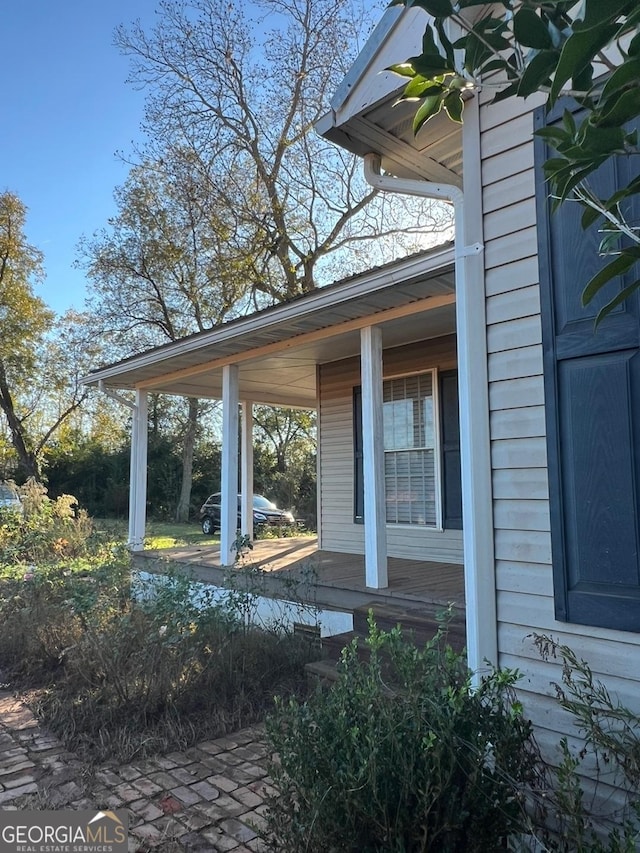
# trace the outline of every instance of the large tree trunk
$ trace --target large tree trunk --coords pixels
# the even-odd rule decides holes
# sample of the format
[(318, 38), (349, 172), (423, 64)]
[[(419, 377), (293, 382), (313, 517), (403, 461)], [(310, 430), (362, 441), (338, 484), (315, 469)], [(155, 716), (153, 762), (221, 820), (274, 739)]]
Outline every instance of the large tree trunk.
[(32, 478), (41, 483), (41, 477), (38, 462), (35, 454), (28, 449), (25, 439), (23, 426), (15, 411), (12, 396), (9, 389), (4, 365), (0, 359), (0, 405), (6, 417), (10, 432), (12, 444), (17, 454), (19, 462), (19, 467), (26, 479)]
[(180, 496), (176, 510), (176, 521), (185, 523), (188, 519), (193, 475), (193, 462), (195, 442), (197, 432), (199, 409), (199, 401), (194, 398), (188, 398), (188, 417), (183, 440), (182, 465), (182, 480)]

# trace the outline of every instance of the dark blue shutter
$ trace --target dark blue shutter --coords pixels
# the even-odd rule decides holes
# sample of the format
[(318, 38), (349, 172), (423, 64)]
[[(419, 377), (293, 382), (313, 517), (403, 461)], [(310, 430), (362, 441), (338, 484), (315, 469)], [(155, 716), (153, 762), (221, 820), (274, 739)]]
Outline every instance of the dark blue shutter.
[[(637, 278), (638, 270), (610, 284), (607, 293), (586, 309), (581, 306), (581, 292), (589, 278), (606, 262), (596, 254), (600, 238), (596, 227), (585, 233), (580, 226), (581, 208), (568, 202), (552, 215), (541, 164), (551, 154), (542, 140), (535, 139), (542, 322), (553, 567), (556, 616), (558, 620), (640, 632), (639, 510), (640, 466), (640, 330), (637, 293), (594, 329), (594, 318), (599, 308), (621, 287)], [(608, 197), (616, 188), (627, 185), (638, 165), (624, 156), (604, 165), (589, 183), (600, 197)], [(559, 119), (560, 112), (547, 117), (541, 109), (535, 116), (536, 128)]]
[(354, 521), (361, 524), (364, 523), (364, 493), (363, 460), (362, 421), (362, 395), (361, 386), (353, 388), (353, 434), (354, 456)]
[(462, 510), (459, 419), (458, 374), (456, 370), (440, 372), (439, 379), (441, 446), (442, 493), (443, 513), (443, 528), (448, 529), (462, 529)]

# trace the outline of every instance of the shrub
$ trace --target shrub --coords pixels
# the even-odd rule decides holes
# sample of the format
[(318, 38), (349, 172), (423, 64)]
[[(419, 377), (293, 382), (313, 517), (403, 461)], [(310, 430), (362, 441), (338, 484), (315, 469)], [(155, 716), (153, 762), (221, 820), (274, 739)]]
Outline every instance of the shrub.
[(40, 565), (85, 555), (91, 550), (93, 529), (91, 520), (85, 511), (77, 508), (77, 501), (72, 495), (62, 495), (54, 500), (48, 498), (46, 488), (32, 479), (19, 489), (23, 505), (23, 513), (0, 510), (0, 565), (9, 566), (17, 564)]
[(126, 607), (129, 574), (128, 555), (117, 550), (100, 558), (68, 560), (36, 566), (15, 565), (4, 570), (0, 579), (0, 666), (7, 676), (22, 683), (35, 683), (41, 680), (52, 680), (61, 670), (65, 651), (76, 646), (86, 628), (85, 613), (92, 611), (103, 613), (103, 618)]
[(337, 682), (331, 689), (319, 689), (306, 701), (280, 701), (267, 721), (268, 740), (280, 759), (270, 767), (279, 795), (270, 800), (264, 836), (272, 850), (317, 853), (354, 853), (436, 851), (440, 853), (492, 851), (500, 847), (503, 839), (524, 826), (523, 791), (538, 769), (530, 728), (511, 692), (517, 673), (491, 671), (474, 691), (464, 657), (444, 645), (441, 633), (421, 650), (404, 640), (399, 629), (386, 633), (377, 631), (371, 623), (368, 641), (369, 660), (361, 661), (355, 643), (344, 650)]

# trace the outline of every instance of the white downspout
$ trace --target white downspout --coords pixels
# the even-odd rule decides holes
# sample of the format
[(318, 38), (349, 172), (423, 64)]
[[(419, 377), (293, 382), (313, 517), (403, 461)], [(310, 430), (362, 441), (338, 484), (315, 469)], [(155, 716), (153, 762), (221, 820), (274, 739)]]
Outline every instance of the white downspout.
[(469, 263), (478, 259), (484, 249), (480, 241), (468, 246), (466, 240), (469, 230), (465, 221), (465, 196), (458, 186), (382, 175), (380, 156), (368, 153), (364, 158), (364, 176), (370, 185), (380, 190), (448, 201), (453, 204), (455, 228), (455, 268), (458, 380), (459, 387), (464, 566), (466, 607), (467, 652), (469, 668), (477, 675), (486, 663), (498, 665), (495, 572), (494, 558), (486, 334), (484, 288), (481, 275), (471, 282)]

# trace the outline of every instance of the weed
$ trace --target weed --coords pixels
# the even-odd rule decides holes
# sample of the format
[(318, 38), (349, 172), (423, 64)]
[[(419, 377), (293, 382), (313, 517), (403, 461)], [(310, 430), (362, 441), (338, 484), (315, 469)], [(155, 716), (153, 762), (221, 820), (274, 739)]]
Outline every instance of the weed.
[[(549, 767), (549, 785), (546, 795), (546, 809), (552, 825), (533, 830), (547, 849), (564, 853), (635, 853), (640, 839), (640, 717), (611, 694), (604, 684), (596, 679), (589, 665), (570, 648), (545, 635), (534, 635), (534, 641), (542, 657), (561, 660), (562, 682), (554, 685), (560, 706), (571, 714), (583, 742), (579, 750), (571, 749), (567, 737), (562, 738), (559, 743), (560, 761), (556, 766)], [(613, 785), (618, 793), (613, 802), (609, 792), (597, 797), (599, 789), (610, 792)], [(588, 795), (585, 789), (589, 776), (591, 791)], [(589, 771), (582, 770), (587, 760), (590, 765)]]

